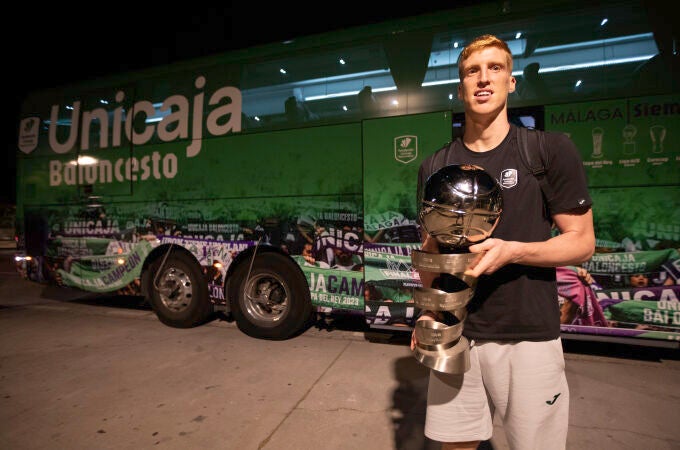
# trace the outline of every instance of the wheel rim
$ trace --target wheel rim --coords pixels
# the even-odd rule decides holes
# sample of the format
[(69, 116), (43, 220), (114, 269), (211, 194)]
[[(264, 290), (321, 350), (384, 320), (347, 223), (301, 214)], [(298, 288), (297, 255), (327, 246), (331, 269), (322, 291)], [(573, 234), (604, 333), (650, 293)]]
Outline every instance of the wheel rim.
[(164, 271), (159, 282), (159, 296), (164, 306), (169, 310), (176, 312), (180, 312), (186, 309), (191, 303), (193, 294), (191, 277), (183, 271), (175, 267), (171, 267)]
[(263, 273), (251, 276), (246, 282), (244, 292), (244, 309), (254, 322), (261, 326), (274, 326), (286, 316), (289, 304), (288, 300), (290, 293), (284, 280), (275, 274)]

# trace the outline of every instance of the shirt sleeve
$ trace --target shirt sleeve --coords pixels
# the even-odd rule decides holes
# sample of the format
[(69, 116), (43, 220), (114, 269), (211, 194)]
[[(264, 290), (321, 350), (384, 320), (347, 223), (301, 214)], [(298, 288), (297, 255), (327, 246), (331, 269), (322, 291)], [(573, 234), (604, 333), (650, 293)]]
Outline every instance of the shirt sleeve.
[(592, 206), (592, 200), (589, 194), (587, 176), (577, 147), (566, 134), (554, 132), (548, 132), (546, 138), (548, 161), (546, 175), (553, 192), (553, 198), (549, 206), (552, 214), (568, 212), (573, 210), (587, 208)]

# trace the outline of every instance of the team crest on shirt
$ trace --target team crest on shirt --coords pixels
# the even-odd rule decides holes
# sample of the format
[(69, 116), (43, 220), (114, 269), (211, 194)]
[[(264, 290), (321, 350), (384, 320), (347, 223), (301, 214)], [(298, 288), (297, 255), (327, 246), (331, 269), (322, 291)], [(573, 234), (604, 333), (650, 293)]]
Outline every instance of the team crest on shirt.
[(517, 185), (518, 181), (518, 174), (516, 169), (506, 169), (501, 172), (501, 178), (500, 183), (503, 188), (511, 188)]

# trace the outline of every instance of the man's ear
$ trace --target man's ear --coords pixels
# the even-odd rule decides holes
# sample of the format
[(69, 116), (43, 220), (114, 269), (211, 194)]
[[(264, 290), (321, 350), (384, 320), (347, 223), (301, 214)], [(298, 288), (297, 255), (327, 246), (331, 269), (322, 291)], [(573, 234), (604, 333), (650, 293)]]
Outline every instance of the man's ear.
[(463, 100), (462, 91), (462, 82), (458, 84), (457, 88), (457, 92), (458, 98), (459, 100)]
[(509, 87), (508, 92), (511, 93), (515, 92), (516, 86), (516, 78), (513, 76), (511, 76), (509, 80)]

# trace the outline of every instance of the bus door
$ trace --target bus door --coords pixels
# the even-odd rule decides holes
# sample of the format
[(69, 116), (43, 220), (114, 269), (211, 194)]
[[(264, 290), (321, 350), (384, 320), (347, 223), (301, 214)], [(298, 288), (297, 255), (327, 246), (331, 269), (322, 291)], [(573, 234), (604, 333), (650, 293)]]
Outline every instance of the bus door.
[(413, 290), (420, 285), (418, 276), (412, 268), (410, 255), (411, 249), (420, 247), (420, 234), (416, 224), (417, 204), (417, 176), (420, 163), (428, 156), (449, 142), (452, 137), (452, 113), (442, 112), (373, 119), (363, 121), (364, 237), (364, 292), (366, 321), (370, 327), (387, 329), (412, 325), (414, 315)]

